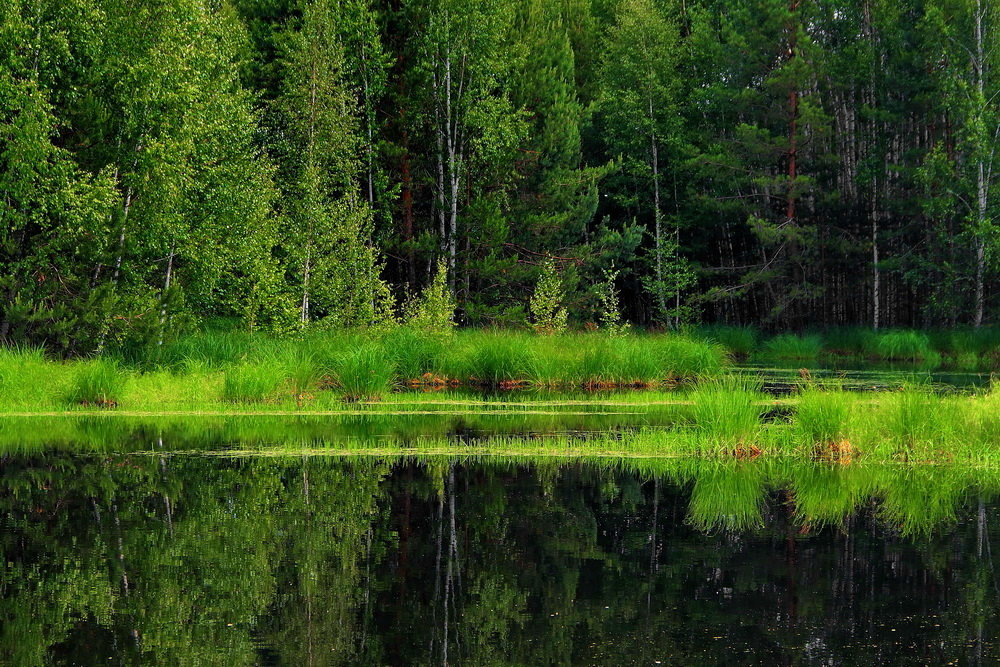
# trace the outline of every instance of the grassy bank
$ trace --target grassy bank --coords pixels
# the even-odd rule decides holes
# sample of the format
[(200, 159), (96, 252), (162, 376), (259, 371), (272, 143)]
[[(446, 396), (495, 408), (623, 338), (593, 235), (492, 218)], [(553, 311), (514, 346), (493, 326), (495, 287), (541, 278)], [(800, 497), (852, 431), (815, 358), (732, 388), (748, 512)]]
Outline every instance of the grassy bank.
[(319, 449), (337, 453), (354, 452), (502, 453), (516, 455), (671, 457), (751, 461), (772, 458), (789, 458), (843, 465), (870, 463), (1000, 466), (1000, 387), (979, 395), (936, 395), (916, 386), (902, 391), (865, 394), (807, 388), (790, 398), (775, 401), (745, 379), (729, 378), (700, 384), (689, 390), (640, 402), (641, 394), (609, 400), (504, 403), (497, 401), (467, 402), (461, 405), (410, 395), (407, 401), (342, 407), (343, 412), (292, 417), (276, 412), (270, 415), (180, 414), (168, 417), (108, 411), (57, 417), (8, 417), (0, 422), (0, 446), (44, 450), (55, 445), (97, 451), (143, 451), (156, 442), (161, 449), (218, 449), (254, 447), (273, 452)]
[(1000, 330), (994, 327), (923, 331), (896, 329), (876, 331), (860, 327), (838, 327), (800, 334), (787, 333), (767, 335), (752, 327), (704, 326), (693, 330), (693, 336), (724, 346), (734, 358), (764, 363), (778, 361), (802, 363), (835, 363), (841, 361), (907, 363), (931, 368), (942, 367), (961, 369), (1000, 369)]
[(652, 388), (670, 386), (681, 380), (719, 375), (728, 361), (722, 346), (685, 336), (669, 334), (610, 337), (596, 333), (539, 336), (521, 332), (461, 331), (446, 337), (429, 336), (402, 327), (379, 335), (344, 332), (318, 332), (290, 339), (234, 332), (203, 333), (163, 345), (92, 360), (60, 361), (46, 358), (40, 350), (0, 349), (0, 411), (47, 410), (74, 407), (121, 408), (139, 410), (198, 408), (214, 405), (262, 405), (307, 408), (329, 407), (341, 402), (378, 399), (403, 386), (500, 388), (529, 387), (557, 389), (631, 387)]

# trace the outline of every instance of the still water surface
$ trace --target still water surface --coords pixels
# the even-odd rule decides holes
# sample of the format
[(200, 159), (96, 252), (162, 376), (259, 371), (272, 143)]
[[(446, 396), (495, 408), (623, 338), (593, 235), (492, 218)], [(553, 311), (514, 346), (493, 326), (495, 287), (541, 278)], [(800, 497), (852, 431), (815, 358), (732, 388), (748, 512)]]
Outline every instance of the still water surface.
[(0, 476), (0, 663), (13, 664), (551, 665), (882, 664), (993, 664), (998, 660), (997, 583), (991, 551), (1000, 522), (997, 473), (966, 470), (826, 466), (786, 462), (637, 461), (422, 457), (243, 456), (217, 449), (208, 452), (175, 439), (159, 450), (78, 455), (55, 450), (5, 455)]

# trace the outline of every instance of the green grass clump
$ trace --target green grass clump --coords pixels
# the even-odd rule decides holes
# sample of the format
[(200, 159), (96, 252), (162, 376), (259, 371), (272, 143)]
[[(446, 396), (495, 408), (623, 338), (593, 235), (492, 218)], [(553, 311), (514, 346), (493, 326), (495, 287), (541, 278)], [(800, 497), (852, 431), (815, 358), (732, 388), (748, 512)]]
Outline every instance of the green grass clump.
[[(450, 378), (490, 386), (497, 386), (504, 382), (531, 381), (539, 378), (532, 342), (537, 339), (529, 335), (487, 332), (477, 332), (473, 335), (465, 336), (455, 351), (445, 356), (441, 363), (442, 370)], [(551, 341), (545, 340), (543, 344), (554, 345)]]
[(68, 365), (47, 359), (41, 348), (0, 347), (0, 406), (7, 408), (37, 408), (43, 406), (53, 406), (61, 402), (70, 389), (72, 381), (73, 369)]
[(723, 448), (728, 448), (736, 445), (755, 443), (762, 429), (761, 418), (764, 412), (763, 402), (767, 397), (760, 392), (760, 383), (737, 375), (707, 382), (700, 386), (689, 395), (693, 403), (691, 414), (695, 428), (702, 440)]
[(822, 332), (822, 345), (824, 354), (859, 357), (864, 354), (872, 333), (869, 329), (857, 327), (833, 327)]
[(253, 362), (245, 361), (229, 367), (225, 370), (222, 391), (222, 399), (227, 402), (240, 403), (260, 402), (276, 398), (285, 379), (285, 373), (281, 366), (272, 362)]
[(822, 349), (822, 339), (816, 335), (799, 336), (792, 334), (779, 334), (765, 342), (759, 354), (761, 358), (766, 359), (807, 361), (817, 359)]
[(855, 399), (849, 393), (841, 391), (827, 391), (815, 389), (806, 389), (799, 395), (793, 423), (798, 441), (809, 446), (835, 444), (847, 439), (851, 407)]
[(104, 407), (116, 407), (121, 400), (124, 393), (127, 381), (127, 376), (125, 372), (116, 361), (107, 359), (98, 359), (78, 365), (75, 374), (71, 391), (68, 398), (71, 403), (75, 404)]
[(389, 392), (396, 378), (396, 370), (393, 361), (382, 346), (374, 343), (364, 343), (342, 354), (336, 361), (330, 373), (346, 400), (376, 400)]
[(427, 373), (435, 374), (439, 364), (439, 360), (453, 341), (454, 335), (443, 335), (433, 336), (409, 327), (399, 327), (386, 335), (380, 342), (393, 361), (400, 380), (415, 380)]
[(868, 356), (890, 361), (932, 362), (940, 361), (940, 356), (931, 348), (929, 336), (925, 333), (909, 330), (891, 330), (893, 331), (878, 332), (868, 338), (865, 351)]
[(726, 351), (721, 345), (702, 342), (681, 336), (658, 336), (651, 339), (657, 360), (662, 370), (661, 377), (688, 379), (713, 376), (720, 373), (728, 362)]
[(721, 345), (731, 354), (738, 357), (748, 357), (756, 350), (759, 338), (759, 332), (754, 327), (719, 325), (706, 325), (698, 327), (694, 330), (695, 337), (703, 340)]

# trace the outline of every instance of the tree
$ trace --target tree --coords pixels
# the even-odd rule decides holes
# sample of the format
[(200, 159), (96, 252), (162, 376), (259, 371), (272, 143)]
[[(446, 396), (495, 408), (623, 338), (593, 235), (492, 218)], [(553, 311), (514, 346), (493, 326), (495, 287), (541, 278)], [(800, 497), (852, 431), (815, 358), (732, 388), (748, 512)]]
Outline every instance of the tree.
[(665, 229), (664, 204), (662, 194), (665, 158), (669, 155), (677, 157), (680, 145), (677, 102), (678, 90), (679, 31), (662, 7), (651, 0), (623, 0), (616, 6), (615, 23), (608, 32), (604, 46), (601, 75), (603, 129), (610, 150), (622, 155), (624, 171), (632, 178), (639, 181), (643, 200), (636, 205), (651, 219), (653, 243), (652, 257), (653, 275), (646, 285), (654, 300), (659, 318), (668, 318), (676, 327), (680, 320), (680, 302), (682, 291), (692, 284), (689, 271), (684, 271), (685, 261), (679, 254), (679, 218), (669, 234)]
[(343, 78), (344, 54), (338, 31), (339, 5), (331, 0), (311, 0), (303, 4), (301, 22), (287, 37), (282, 93), (276, 102), (286, 133), (276, 148), (283, 163), (282, 176), (288, 225), (284, 241), (290, 270), (295, 272), (300, 295), (299, 317), (303, 326), (320, 314), (333, 324), (343, 326), (375, 323), (387, 316), (391, 307), (388, 287), (380, 279), (381, 264), (371, 241), (371, 207), (357, 196), (358, 164), (356, 102)]

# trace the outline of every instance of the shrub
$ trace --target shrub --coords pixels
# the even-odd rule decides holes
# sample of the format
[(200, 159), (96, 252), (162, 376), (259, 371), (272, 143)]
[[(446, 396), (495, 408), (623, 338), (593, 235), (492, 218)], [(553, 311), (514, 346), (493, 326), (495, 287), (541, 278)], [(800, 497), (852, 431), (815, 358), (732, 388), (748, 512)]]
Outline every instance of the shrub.
[(420, 296), (408, 303), (405, 309), (404, 317), (407, 327), (433, 337), (448, 337), (453, 331), (455, 324), (454, 320), (455, 304), (454, 298), (448, 286), (447, 265), (443, 259), (438, 262), (437, 271), (433, 280), (423, 291)]
[(542, 271), (534, 292), (530, 300), (529, 308), (532, 318), (533, 325), (537, 333), (548, 335), (560, 334), (566, 329), (568, 313), (563, 305), (564, 293), (564, 287), (553, 260), (549, 259), (542, 266)]

